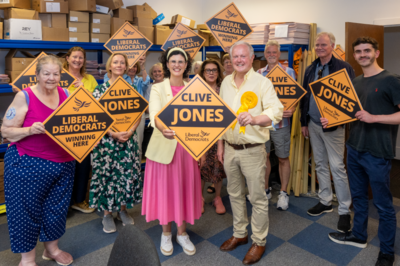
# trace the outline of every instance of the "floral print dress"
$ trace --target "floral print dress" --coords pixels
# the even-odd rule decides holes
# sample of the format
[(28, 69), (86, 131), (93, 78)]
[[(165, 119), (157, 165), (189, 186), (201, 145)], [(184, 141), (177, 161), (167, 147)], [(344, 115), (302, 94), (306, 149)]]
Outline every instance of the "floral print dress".
[[(91, 208), (98, 208), (99, 211), (120, 211), (123, 204), (128, 208), (132, 208), (136, 203), (141, 202), (142, 197), (143, 181), (140, 173), (141, 169), (139, 158), (139, 154), (138, 137), (136, 131), (131, 138), (123, 144), (115, 140), (107, 134), (103, 137), (98, 145), (93, 151), (93, 174), (90, 186), (90, 196), (89, 203)], [(110, 86), (109, 81), (96, 87), (93, 92), (93, 96), (98, 100)]]

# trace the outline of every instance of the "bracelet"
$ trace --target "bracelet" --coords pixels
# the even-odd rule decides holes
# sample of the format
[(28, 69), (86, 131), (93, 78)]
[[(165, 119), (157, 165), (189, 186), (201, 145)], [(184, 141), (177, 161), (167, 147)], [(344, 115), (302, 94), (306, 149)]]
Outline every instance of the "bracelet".
[(130, 130), (132, 133), (133, 136), (134, 132), (131, 128)]
[(113, 137), (112, 134), (114, 132), (111, 131), (107, 134), (111, 137)]

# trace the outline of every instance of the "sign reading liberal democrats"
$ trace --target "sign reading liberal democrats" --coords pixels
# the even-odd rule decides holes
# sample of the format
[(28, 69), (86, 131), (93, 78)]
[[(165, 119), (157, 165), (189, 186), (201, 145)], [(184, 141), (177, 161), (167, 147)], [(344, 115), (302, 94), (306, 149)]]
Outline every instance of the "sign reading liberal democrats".
[(232, 110), (198, 74), (155, 116), (167, 128), (175, 131), (175, 138), (192, 156), (195, 160), (199, 160), (206, 151), (211, 148), (214, 144), (230, 127), (236, 120), (236, 115)]
[[(36, 66), (39, 59), (47, 55), (46, 53), (42, 52), (36, 58), (12, 83), (12, 85), (20, 90), (22, 90), (31, 86), (35, 85), (37, 83), (36, 74)], [(69, 89), (69, 88), (73, 83), (76, 79), (73, 75), (69, 73), (66, 69), (62, 68), (60, 81), (59, 86), (65, 89)]]
[(200, 36), (192, 30), (183, 24), (182, 23), (178, 23), (161, 48), (165, 51), (166, 50), (171, 47), (179, 47), (183, 49), (192, 59), (196, 55), (206, 40)]
[(79, 162), (83, 161), (93, 148), (96, 143), (106, 134), (114, 122), (112, 117), (83, 86), (81, 86), (76, 90), (48, 117), (44, 123), (47, 135), (50, 137)]
[(141, 117), (145, 111), (148, 107), (148, 102), (127, 82), (121, 77), (118, 77), (114, 83), (107, 90), (102, 96), (99, 100), (99, 103), (115, 118), (115, 122), (112, 128), (117, 132), (121, 132), (128, 131)]
[(270, 79), (273, 84), (278, 97), (284, 107), (285, 111), (290, 109), (295, 106), (298, 101), (308, 92), (301, 87), (289, 74), (278, 65), (277, 65), (268, 73), (266, 77)]
[(207, 21), (205, 23), (213, 35), (225, 52), (229, 52), (229, 48), (235, 43), (240, 40), (244, 38), (253, 32), (252, 29), (238, 9), (234, 3), (231, 3)]
[(322, 117), (327, 118), (329, 122), (327, 128), (336, 126), (356, 120), (355, 115), (357, 112), (363, 109), (346, 70), (342, 69), (330, 75), (316, 81), (310, 84), (310, 88)]
[(144, 35), (128, 22), (126, 22), (121, 27), (103, 46), (112, 53), (119, 52), (125, 53), (127, 55), (129, 64), (129, 68), (133, 67), (136, 62), (143, 56), (152, 45), (152, 44)]

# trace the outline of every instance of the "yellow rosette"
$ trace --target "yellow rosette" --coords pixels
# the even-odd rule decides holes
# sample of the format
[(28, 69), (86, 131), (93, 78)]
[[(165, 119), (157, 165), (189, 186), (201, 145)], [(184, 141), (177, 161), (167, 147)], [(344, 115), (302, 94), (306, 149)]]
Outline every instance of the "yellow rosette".
[[(238, 109), (237, 114), (238, 115), (243, 112), (248, 112), (248, 110), (253, 108), (257, 105), (258, 99), (257, 95), (253, 92), (249, 91), (243, 94), (241, 98), (241, 107)], [(245, 134), (245, 127), (243, 126), (241, 126), (239, 131), (239, 135), (241, 133)], [(237, 122), (236, 120), (232, 126), (232, 131), (235, 127)]]

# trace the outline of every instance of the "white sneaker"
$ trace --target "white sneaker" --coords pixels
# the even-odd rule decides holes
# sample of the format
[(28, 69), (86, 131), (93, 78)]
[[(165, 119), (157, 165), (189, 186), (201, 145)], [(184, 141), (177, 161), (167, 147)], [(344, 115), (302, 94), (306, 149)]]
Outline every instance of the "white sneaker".
[(286, 192), (282, 191), (280, 191), (280, 193), (278, 197), (277, 208), (279, 210), (287, 210), (289, 206), (289, 197)]
[(173, 253), (172, 234), (170, 232), (165, 234), (168, 234), (166, 235), (163, 233), (162, 232), (160, 248), (161, 252), (164, 256), (169, 256), (173, 254)]
[(266, 190), (266, 193), (268, 200), (271, 200), (272, 196), (272, 192), (271, 194), (272, 189), (273, 188), (269, 187), (269, 192), (266, 188), (265, 192)]
[(182, 235), (177, 235), (177, 243), (181, 245), (183, 249), (184, 252), (188, 255), (193, 255), (196, 253), (196, 249), (192, 242), (190, 241), (189, 237), (185, 231)]

